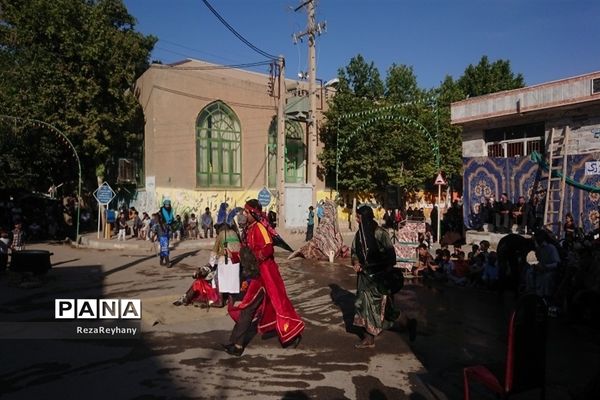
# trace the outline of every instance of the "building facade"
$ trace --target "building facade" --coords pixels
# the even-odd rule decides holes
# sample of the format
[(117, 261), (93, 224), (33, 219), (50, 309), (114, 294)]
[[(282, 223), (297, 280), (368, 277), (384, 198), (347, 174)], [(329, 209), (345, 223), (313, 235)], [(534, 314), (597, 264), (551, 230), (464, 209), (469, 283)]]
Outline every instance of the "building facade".
[[(464, 211), (465, 223), (474, 205), (493, 195), (497, 200), (502, 193), (507, 193), (513, 203), (522, 195), (527, 199), (540, 194), (549, 205), (548, 212), (555, 214), (550, 222), (559, 225), (567, 211), (574, 215), (576, 223), (588, 231), (598, 227), (600, 177), (600, 71), (579, 76), (528, 87), (481, 96), (454, 103), (451, 107), (451, 123), (463, 126), (462, 136)], [(556, 149), (557, 137), (565, 140), (566, 155), (559, 172), (567, 177), (565, 188), (551, 197), (549, 190), (549, 170), (554, 170), (550, 149)], [(558, 215), (558, 195), (563, 196), (562, 215)]]
[[(138, 190), (134, 204), (138, 210), (155, 211), (166, 197), (172, 201), (177, 214), (202, 214), (206, 207), (215, 212), (221, 202), (226, 201), (232, 206), (241, 206), (248, 199), (257, 197), (260, 191), (266, 188), (271, 199), (266, 208), (277, 211), (276, 186), (277, 98), (268, 93), (269, 86), (277, 93), (277, 79), (269, 75), (229, 68), (196, 60), (187, 60), (171, 65), (152, 65), (137, 81), (136, 90), (145, 118), (144, 171), (144, 186)], [(303, 89), (304, 82), (285, 80), (289, 112), (286, 122), (285, 184), (286, 202), (286, 227), (305, 226), (307, 209), (312, 199), (312, 185), (307, 180), (307, 127), (301, 108), (303, 96), (294, 96)], [(324, 182), (320, 180), (315, 183), (317, 191), (324, 192)]]

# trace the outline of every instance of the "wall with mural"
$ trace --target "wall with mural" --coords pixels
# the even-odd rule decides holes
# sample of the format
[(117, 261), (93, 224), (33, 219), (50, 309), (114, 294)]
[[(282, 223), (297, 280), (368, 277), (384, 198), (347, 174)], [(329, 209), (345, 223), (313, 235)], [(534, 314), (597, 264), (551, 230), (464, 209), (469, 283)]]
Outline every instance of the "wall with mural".
[[(467, 224), (469, 213), (475, 203), (482, 203), (486, 197), (495, 196), (497, 201), (502, 193), (507, 193), (510, 201), (515, 202), (521, 195), (528, 199), (534, 190), (544, 190), (547, 186), (547, 173), (536, 163), (527, 157), (513, 158), (474, 157), (476, 158), (463, 158), (463, 170), (464, 204), (463, 211), (465, 224)], [(567, 185), (565, 193), (564, 213), (571, 212), (577, 225), (582, 226), (586, 232), (596, 229), (599, 216), (600, 194), (592, 193)], [(600, 174), (586, 174), (586, 162), (595, 162), (600, 159), (600, 153), (591, 153), (568, 156), (568, 163), (567, 176), (578, 182), (590, 186), (600, 187)]]

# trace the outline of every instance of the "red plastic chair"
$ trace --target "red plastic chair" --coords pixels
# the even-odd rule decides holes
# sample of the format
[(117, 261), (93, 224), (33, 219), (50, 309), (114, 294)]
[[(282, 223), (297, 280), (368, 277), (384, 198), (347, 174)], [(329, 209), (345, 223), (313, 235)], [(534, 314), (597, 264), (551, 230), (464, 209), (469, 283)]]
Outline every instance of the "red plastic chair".
[(503, 384), (487, 367), (480, 365), (464, 368), (463, 372), (464, 382), (464, 400), (470, 400), (469, 380), (474, 380), (480, 383), (503, 399), (508, 399), (510, 395), (540, 388), (540, 399), (545, 399), (545, 383), (547, 308), (543, 300), (534, 294), (528, 294), (521, 298), (511, 316), (508, 332), (508, 341), (504, 380)]

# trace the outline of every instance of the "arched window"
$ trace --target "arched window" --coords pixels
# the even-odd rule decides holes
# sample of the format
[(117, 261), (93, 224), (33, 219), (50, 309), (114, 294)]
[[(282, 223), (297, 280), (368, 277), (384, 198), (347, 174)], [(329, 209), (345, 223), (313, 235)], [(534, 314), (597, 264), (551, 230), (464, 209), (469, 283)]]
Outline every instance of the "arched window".
[(198, 187), (241, 187), (241, 130), (239, 120), (233, 111), (220, 100), (205, 107), (198, 116), (196, 124), (196, 154), (197, 176), (196, 183)]
[[(285, 157), (285, 183), (305, 183), (306, 156), (306, 147), (303, 139), (304, 133), (300, 124), (296, 121), (287, 120), (285, 132), (286, 136)], [(268, 175), (268, 185), (271, 189), (276, 187), (277, 155), (277, 122), (275, 118), (271, 124), (269, 129), (268, 164), (269, 168)]]

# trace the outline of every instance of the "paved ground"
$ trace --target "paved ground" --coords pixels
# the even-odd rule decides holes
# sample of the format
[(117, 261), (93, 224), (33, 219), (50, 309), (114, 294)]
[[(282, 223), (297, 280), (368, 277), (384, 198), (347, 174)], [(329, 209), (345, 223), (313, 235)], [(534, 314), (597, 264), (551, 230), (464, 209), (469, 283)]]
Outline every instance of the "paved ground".
[[(276, 337), (254, 337), (242, 358), (233, 358), (220, 350), (220, 343), (226, 342), (232, 323), (224, 309), (205, 310), (193, 307), (176, 307), (170, 304), (190, 286), (193, 270), (208, 259), (209, 241), (181, 243), (173, 252), (174, 268), (161, 268), (150, 247), (109, 250), (76, 249), (63, 245), (40, 244), (34, 247), (52, 251), (53, 268), (40, 287), (20, 288), (10, 276), (0, 276), (0, 321), (43, 321), (54, 317), (53, 298), (141, 298), (143, 303), (142, 340), (0, 340), (0, 393), (3, 399), (61, 398), (144, 399), (165, 398), (352, 399), (460, 399), (462, 390), (461, 367), (482, 363), (500, 368), (504, 358), (506, 320), (512, 300), (482, 291), (408, 284), (398, 299), (404, 310), (419, 318), (419, 338), (411, 345), (403, 328), (384, 332), (373, 350), (356, 351), (352, 346), (358, 340), (350, 325), (356, 278), (343, 261), (334, 263), (284, 259), (287, 253), (277, 251), (277, 257), (290, 297), (307, 324), (302, 344), (296, 349), (282, 349)], [(597, 333), (583, 326), (564, 325), (559, 319), (551, 323), (548, 356), (548, 399), (572, 399), (600, 369), (600, 345)], [(287, 239), (295, 248), (301, 243), (301, 237)], [(493, 398), (478, 392), (476, 398)]]

